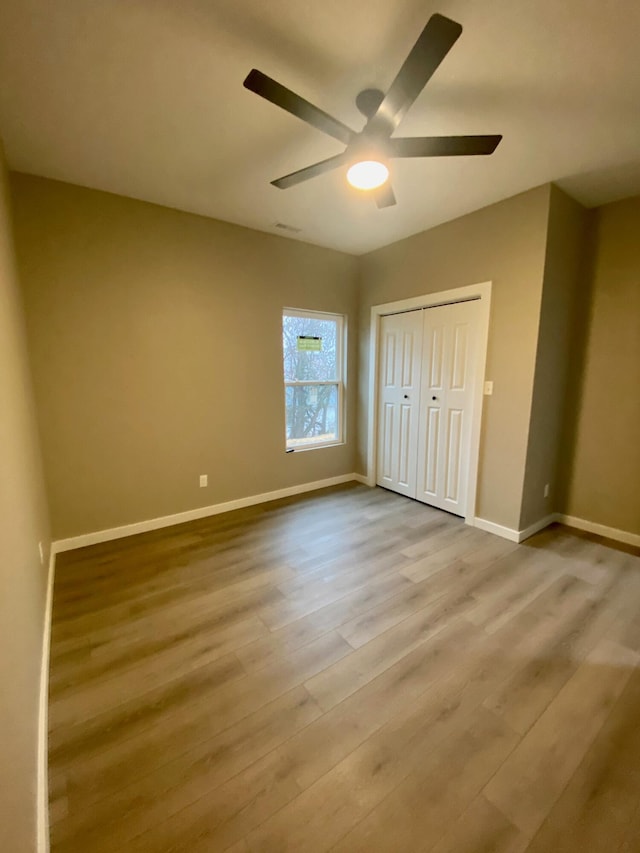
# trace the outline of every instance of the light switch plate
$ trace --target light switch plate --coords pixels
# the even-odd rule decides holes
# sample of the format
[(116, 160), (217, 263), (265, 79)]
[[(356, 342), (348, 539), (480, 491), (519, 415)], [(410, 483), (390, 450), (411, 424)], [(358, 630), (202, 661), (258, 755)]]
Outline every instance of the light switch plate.
[(199, 476), (199, 483), (200, 487), (207, 487), (208, 485), (208, 475), (204, 474)]
[(493, 381), (485, 381), (484, 386), (484, 395), (489, 396), (493, 394)]

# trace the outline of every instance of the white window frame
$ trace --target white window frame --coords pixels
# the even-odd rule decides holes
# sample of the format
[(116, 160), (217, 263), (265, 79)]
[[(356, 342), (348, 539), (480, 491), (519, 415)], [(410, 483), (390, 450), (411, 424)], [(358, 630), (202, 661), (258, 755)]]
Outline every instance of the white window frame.
[[(290, 381), (284, 379), (284, 348), (283, 350), (282, 365), (284, 384), (284, 428), (285, 448), (286, 452), (300, 452), (345, 444), (346, 425), (345, 394), (346, 380), (346, 315), (284, 307), (282, 311), (283, 322), (285, 316), (331, 321), (337, 323), (336, 336), (336, 380), (312, 380)], [(286, 408), (286, 389), (291, 386), (336, 386), (338, 390), (337, 437), (329, 441), (310, 441), (305, 445), (287, 447)]]

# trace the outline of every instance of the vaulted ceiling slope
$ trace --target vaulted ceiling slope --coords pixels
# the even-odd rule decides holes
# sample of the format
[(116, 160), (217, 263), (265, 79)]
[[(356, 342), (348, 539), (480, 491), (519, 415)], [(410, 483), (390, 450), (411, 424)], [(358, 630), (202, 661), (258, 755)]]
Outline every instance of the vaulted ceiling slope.
[[(414, 0), (241, 0), (113, 0), (88, 3), (84, 0), (3, 0), (0, 9), (0, 131), (13, 169), (121, 194), (276, 233), (276, 222), (299, 229), (296, 238), (358, 255), (547, 181), (555, 181), (588, 206), (640, 192), (640, 4), (635, 0), (507, 0), (418, 2)], [(437, 11), (463, 24), (464, 32), (402, 122), (402, 135), (502, 133), (505, 137), (493, 156), (393, 161), (393, 180), (398, 206), (379, 210), (370, 198), (347, 186), (343, 169), (285, 191), (270, 186), (270, 180), (341, 151), (341, 144), (259, 98), (241, 86), (247, 72), (255, 66), (357, 130), (365, 123), (353, 100), (367, 86), (386, 90), (431, 14)]]

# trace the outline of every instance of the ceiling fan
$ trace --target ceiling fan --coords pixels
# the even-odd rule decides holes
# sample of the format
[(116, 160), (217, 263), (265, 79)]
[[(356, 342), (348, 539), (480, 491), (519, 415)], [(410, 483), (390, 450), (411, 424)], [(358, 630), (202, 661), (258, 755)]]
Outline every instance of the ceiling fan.
[(386, 163), (391, 158), (485, 155), (492, 154), (501, 140), (502, 135), (481, 135), (393, 138), (392, 134), (462, 32), (461, 24), (435, 13), (429, 20), (387, 93), (374, 89), (365, 89), (356, 97), (356, 105), (367, 121), (362, 131), (357, 132), (258, 70), (253, 69), (244, 81), (244, 87), (346, 145), (344, 152), (289, 174), (271, 182), (276, 188), (285, 189), (342, 166), (349, 165), (347, 179), (355, 188), (373, 190), (377, 207), (382, 208), (397, 204), (394, 193), (388, 180), (389, 172)]

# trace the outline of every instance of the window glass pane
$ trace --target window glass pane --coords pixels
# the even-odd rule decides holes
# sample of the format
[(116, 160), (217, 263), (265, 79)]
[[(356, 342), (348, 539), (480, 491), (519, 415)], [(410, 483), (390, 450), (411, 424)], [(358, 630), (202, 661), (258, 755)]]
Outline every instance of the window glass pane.
[(285, 314), (283, 318), (283, 344), (285, 381), (332, 381), (338, 379), (337, 352), (337, 332), (338, 324), (336, 320), (290, 316)]
[(287, 447), (293, 447), (320, 442), (336, 441), (338, 437), (338, 385), (317, 385), (315, 386), (290, 386), (286, 388), (286, 429)]

